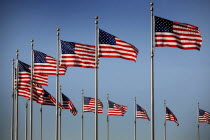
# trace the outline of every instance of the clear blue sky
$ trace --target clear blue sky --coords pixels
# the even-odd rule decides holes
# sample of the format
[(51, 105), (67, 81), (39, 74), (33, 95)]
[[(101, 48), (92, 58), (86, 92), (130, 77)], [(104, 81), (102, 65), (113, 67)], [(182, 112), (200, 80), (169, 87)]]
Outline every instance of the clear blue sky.
[[(110, 116), (110, 139), (121, 140), (133, 139), (133, 100), (136, 95), (137, 103), (147, 110), (149, 117), (150, 113), (150, 8), (149, 1), (143, 0), (119, 0), (63, 1), (6, 1), (0, 1), (0, 38), (1, 42), (0, 49), (1, 84), (0, 93), (0, 140), (10, 140), (11, 97), (11, 59), (15, 57), (15, 49), (20, 50), (19, 58), (26, 63), (30, 64), (30, 40), (35, 39), (35, 49), (43, 52), (55, 57), (56, 53), (56, 28), (60, 28), (60, 38), (64, 40), (94, 45), (95, 41), (95, 32), (94, 17), (99, 15), (99, 27), (108, 32), (136, 46), (139, 50), (139, 54), (136, 63), (134, 62), (122, 59), (104, 58), (100, 60), (99, 79), (99, 97), (106, 107), (106, 93), (110, 93), (110, 100), (128, 106), (128, 111), (124, 117)], [(200, 28), (203, 39), (203, 43), (200, 51), (194, 50), (183, 50), (176, 48), (156, 48), (155, 53), (155, 134), (156, 140), (163, 140), (163, 132), (164, 113), (163, 104), (165, 98), (167, 101), (167, 105), (174, 113), (177, 117), (180, 124), (178, 128), (174, 122), (167, 122), (167, 137), (171, 140), (197, 140), (197, 114), (196, 110), (198, 101), (201, 108), (210, 112), (210, 46), (210, 19), (209, 15), (210, 11), (210, 2), (206, 0), (154, 0), (154, 14), (161, 17), (174, 21), (187, 23), (195, 25)], [(79, 111), (78, 115), (74, 117), (67, 109), (63, 111), (62, 121), (63, 121), (62, 127), (63, 140), (73, 139), (80, 140), (81, 112), (81, 90), (85, 89), (85, 96), (94, 97), (94, 70), (74, 67), (69, 67), (65, 76), (61, 76), (60, 81), (63, 93), (67, 95), (73, 102)], [(43, 106), (43, 140), (54, 139), (55, 133), (55, 107), (49, 106)], [(142, 119), (137, 119), (137, 139), (150, 140), (150, 122)], [(89, 140), (94, 138), (94, 113), (85, 113), (85, 140)], [(19, 139), (24, 140), (24, 130), (25, 98), (19, 97), (19, 119)], [(99, 115), (99, 140), (106, 140), (106, 109), (104, 109), (104, 113)], [(38, 139), (39, 135), (39, 105), (34, 103), (34, 138)], [(206, 124), (200, 124), (201, 140), (210, 140), (210, 125)], [(55, 76), (49, 76), (49, 85), (45, 89), (55, 96)]]

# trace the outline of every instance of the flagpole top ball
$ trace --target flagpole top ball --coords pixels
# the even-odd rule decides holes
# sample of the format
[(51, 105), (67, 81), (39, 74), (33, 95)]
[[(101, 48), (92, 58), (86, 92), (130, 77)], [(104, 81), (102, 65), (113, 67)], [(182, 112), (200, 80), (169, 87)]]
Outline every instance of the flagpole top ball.
[(19, 50), (16, 50), (16, 52), (19, 52)]
[(100, 17), (96, 16), (95, 19), (98, 19)]
[(34, 40), (31, 40), (31, 42), (34, 42)]
[(151, 2), (150, 5), (153, 6), (155, 4)]
[(14, 61), (14, 59), (11, 60)]
[(58, 28), (55, 30), (60, 31), (60, 29)]

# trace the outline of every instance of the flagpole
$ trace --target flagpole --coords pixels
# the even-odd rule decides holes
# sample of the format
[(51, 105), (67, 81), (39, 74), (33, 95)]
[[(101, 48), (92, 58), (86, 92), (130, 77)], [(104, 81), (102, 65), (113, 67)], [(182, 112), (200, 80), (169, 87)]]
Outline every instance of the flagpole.
[(25, 108), (26, 106), (25, 119), (25, 140), (29, 139), (28, 138), (28, 99), (26, 99), (26, 104)]
[(16, 124), (15, 128), (16, 126), (15, 130), (16, 128), (16, 133), (15, 137), (17, 137), (14, 139), (18, 140), (18, 119), (19, 121), (18, 114), (18, 75), (19, 71), (18, 73), (19, 69), (19, 68), (18, 64), (19, 66), (18, 61), (18, 52), (20, 51), (16, 50)]
[(198, 117), (197, 115), (198, 125), (198, 140), (200, 140), (200, 130), (199, 117), (199, 101), (198, 104), (197, 109), (197, 113)]
[(42, 140), (42, 104), (40, 104), (40, 140)]
[(84, 113), (83, 109), (84, 101), (84, 89), (82, 89), (82, 108), (81, 112), (82, 110), (81, 123), (81, 140), (85, 139), (84, 138)]
[(58, 99), (59, 95), (59, 33), (60, 29), (58, 27), (57, 32), (57, 63), (56, 61), (57, 65), (56, 80), (56, 129), (55, 140), (58, 140), (58, 122), (59, 124), (58, 119), (59, 116), (58, 111), (58, 101), (59, 97)]
[(96, 64), (95, 73), (95, 140), (98, 140), (98, 51), (99, 43), (98, 28), (98, 16), (95, 17), (96, 21), (95, 19), (96, 34), (96, 38), (95, 42), (96, 46), (96, 49), (95, 52), (96, 50), (95, 54), (96, 52), (95, 59), (95, 66)]
[(30, 85), (31, 89), (30, 90), (30, 140), (34, 139), (33, 138), (33, 75), (34, 61), (33, 63), (34, 59), (34, 51), (33, 53), (34, 49), (33, 51), (34, 44), (34, 40), (31, 40), (31, 78)]
[(155, 139), (154, 134), (155, 134), (154, 129), (155, 131), (154, 126), (154, 46), (153, 42), (154, 38), (153, 36), (154, 36), (153, 32), (154, 34), (153, 19), (154, 19), (153, 12), (153, 3), (150, 3), (151, 7), (150, 6), (151, 16), (151, 140), (154, 140)]
[[(59, 108), (60, 112), (60, 114), (58, 115), (60, 115), (59, 119), (60, 123), (59, 122), (60, 126), (59, 130), (60, 132), (59, 131), (60, 136), (59, 134), (59, 140), (61, 140), (61, 134), (62, 130), (61, 132), (62, 126), (61, 118), (62, 112), (62, 108)], [(62, 98), (61, 85), (60, 86), (60, 104), (63, 105), (62, 102), (63, 104)]]
[(107, 125), (106, 123), (107, 129), (107, 140), (109, 140), (109, 118), (108, 114), (109, 104), (109, 94), (107, 94)]
[(14, 108), (15, 108), (14, 104), (15, 100), (14, 85), (14, 59), (12, 59), (12, 106), (11, 121), (11, 140), (14, 140)]
[(165, 112), (164, 121), (164, 140), (166, 140), (166, 116), (165, 118), (166, 114), (166, 100), (164, 100), (164, 114)]
[(134, 140), (136, 140), (136, 97), (134, 97)]

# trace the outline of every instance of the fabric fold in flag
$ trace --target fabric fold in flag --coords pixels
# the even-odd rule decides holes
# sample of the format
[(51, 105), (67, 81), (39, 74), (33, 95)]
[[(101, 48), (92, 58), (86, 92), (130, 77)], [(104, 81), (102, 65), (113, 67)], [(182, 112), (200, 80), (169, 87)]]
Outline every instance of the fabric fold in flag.
[(71, 100), (64, 94), (62, 92), (62, 105), (64, 109), (69, 109), (71, 113), (75, 116), (77, 113), (78, 112), (75, 107)]
[(136, 105), (136, 118), (148, 119), (150, 122), (150, 120), (147, 114), (146, 110), (137, 104)]
[(174, 121), (177, 125), (178, 127), (179, 125), (179, 123), (176, 117), (171, 110), (167, 107), (166, 108), (166, 114), (165, 119), (170, 121)]
[(71, 42), (67, 42), (67, 41), (60, 40), (61, 44), (61, 52), (62, 50), (61, 57), (61, 66), (72, 67), (76, 67), (91, 68), (95, 68), (95, 46), (83, 44)]
[(172, 21), (162, 18), (155, 16), (155, 42), (156, 47), (167, 47), (165, 46), (172, 47), (176, 47), (182, 49), (193, 49), (200, 50), (200, 48), (202, 44), (202, 37), (199, 30), (197, 26), (192, 25), (184, 23), (180, 23), (178, 22)]
[(108, 115), (119, 116), (124, 116), (124, 115), (127, 111), (128, 110), (127, 106), (117, 104), (111, 101), (108, 101), (109, 105), (108, 111)]
[[(34, 72), (35, 74), (46, 75), (56, 75), (57, 71), (57, 63), (56, 59), (52, 58), (54, 57), (49, 56), (44, 53), (34, 50)], [(66, 67), (64, 66), (60, 66), (59, 64), (59, 75), (65, 75), (66, 69)]]
[(210, 113), (201, 109), (199, 109), (199, 122), (201, 123), (205, 123), (210, 124)]
[(127, 60), (136, 61), (136, 60), (138, 53), (138, 49), (134, 46), (133, 45), (122, 40), (117, 37), (106, 32), (100, 29), (99, 30), (99, 57), (117, 58), (122, 58)]
[[(30, 83), (31, 77), (31, 66), (19, 60), (18, 61), (18, 65), (19, 69), (18, 73), (19, 73), (18, 75), (19, 83)], [(33, 82), (37, 84), (42, 85), (48, 86), (48, 77), (49, 76), (45, 75), (34, 74), (33, 77)]]
[[(95, 113), (95, 98), (88, 97), (84, 97), (83, 112), (91, 112)], [(98, 99), (98, 113), (103, 113), (103, 106), (102, 102)]]

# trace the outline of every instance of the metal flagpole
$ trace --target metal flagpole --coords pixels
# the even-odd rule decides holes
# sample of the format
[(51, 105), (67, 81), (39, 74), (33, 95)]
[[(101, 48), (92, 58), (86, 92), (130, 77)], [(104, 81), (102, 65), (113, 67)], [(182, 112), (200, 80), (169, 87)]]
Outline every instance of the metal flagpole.
[(40, 140), (42, 140), (42, 104), (40, 104)]
[(57, 63), (56, 61), (57, 65), (56, 80), (56, 129), (55, 140), (58, 140), (58, 122), (59, 124), (58, 119), (59, 116), (58, 111), (58, 106), (59, 92), (59, 33), (60, 29), (58, 27), (57, 32)]
[(82, 110), (81, 123), (81, 140), (85, 139), (84, 138), (84, 113), (83, 109), (84, 101), (84, 91), (82, 88), (82, 108), (81, 112)]
[(34, 139), (33, 138), (33, 75), (34, 61), (34, 54), (33, 50), (34, 44), (34, 40), (31, 40), (31, 76), (30, 87), (31, 85), (30, 94), (30, 140)]
[(151, 59), (150, 57), (151, 61), (151, 140), (154, 140), (155, 139), (154, 134), (155, 134), (154, 129), (155, 131), (154, 126), (154, 46), (153, 41), (154, 43), (154, 37), (152, 36), (154, 36), (153, 32), (154, 34), (153, 19), (154, 19), (153, 12), (153, 3), (150, 3), (151, 7), (150, 9), (151, 13)]
[(134, 97), (134, 140), (136, 140), (136, 97)]
[[(59, 115), (60, 115), (59, 120), (59, 125), (60, 123), (59, 128), (60, 126), (59, 131), (59, 140), (61, 140), (61, 134), (62, 130), (61, 132), (62, 127), (61, 116), (62, 112), (62, 108), (59, 108), (59, 112), (60, 110)], [(60, 84), (60, 95), (59, 93), (60, 97), (60, 104), (63, 105), (62, 103), (63, 103), (62, 99), (63, 101), (62, 97), (61, 86)]]
[(16, 50), (16, 127), (15, 125), (16, 129), (15, 127), (16, 133), (15, 137), (17, 137), (14, 139), (18, 140), (18, 118), (19, 120), (18, 115), (18, 73), (19, 69), (18, 64), (18, 52), (20, 51)]
[(197, 117), (198, 123), (198, 140), (200, 140), (200, 131), (199, 127), (200, 129), (199, 118), (199, 101), (198, 103), (197, 111), (198, 119)]
[(98, 26), (98, 16), (96, 16), (95, 19), (96, 19), (95, 23), (96, 31), (96, 38), (95, 42), (96, 46), (95, 52), (96, 50), (95, 54), (96, 52), (95, 59), (95, 64), (96, 62), (95, 66), (96, 64), (95, 71), (95, 140), (98, 140), (98, 52), (99, 42), (98, 29), (99, 31)]
[(12, 59), (12, 106), (11, 121), (11, 140), (14, 140), (14, 107), (15, 109), (14, 103), (15, 99), (14, 84), (14, 71), (15, 73), (14, 68), (14, 59)]
[(26, 99), (26, 106), (25, 119), (25, 140), (29, 139), (28, 138), (28, 99)]
[(164, 140), (166, 140), (166, 100), (164, 100), (164, 116), (165, 114), (164, 119)]
[(109, 104), (109, 94), (107, 94), (107, 125), (106, 123), (107, 129), (107, 140), (109, 140), (109, 118), (108, 114)]

